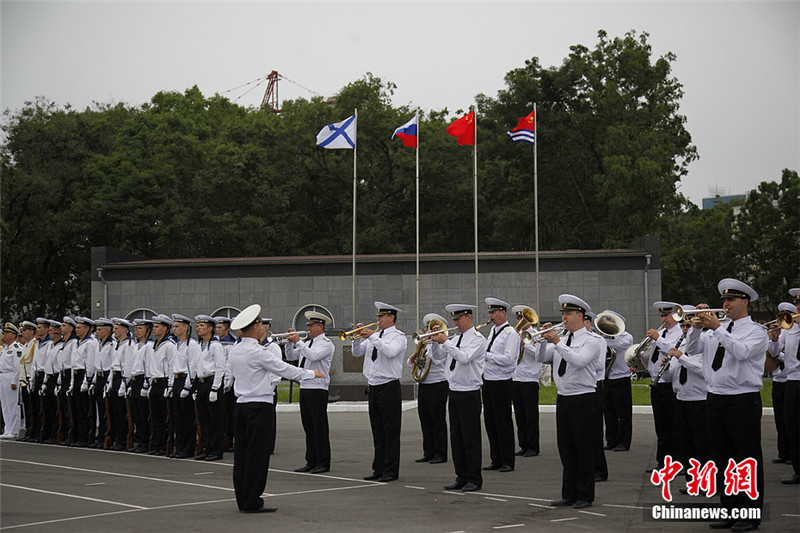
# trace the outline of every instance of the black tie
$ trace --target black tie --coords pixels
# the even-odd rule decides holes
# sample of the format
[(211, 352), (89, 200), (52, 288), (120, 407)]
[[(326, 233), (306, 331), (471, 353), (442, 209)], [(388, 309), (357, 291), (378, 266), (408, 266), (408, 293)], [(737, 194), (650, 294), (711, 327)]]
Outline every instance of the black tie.
[[(723, 345), (719, 343), (714, 359), (712, 363), (712, 370), (716, 372), (721, 368), (723, 360), (725, 353), (725, 349)], [(727, 329), (729, 333), (732, 331), (733, 322), (732, 320)]]
[(680, 373), (679, 376), (679, 382), (682, 386), (683, 385), (685, 384), (687, 380), (688, 374), (686, 367), (681, 367)]
[(505, 328), (510, 326), (510, 324), (504, 324), (503, 326), (498, 329), (497, 328), (493, 334), (487, 349), (487, 352), (490, 352), (493, 344), (495, 340), (502, 330), (506, 329)]
[[(651, 358), (651, 363), (655, 364), (658, 360), (659, 355), (660, 351), (657, 345), (654, 349), (654, 350), (653, 354)], [(662, 334), (662, 338), (666, 336), (667, 331), (665, 328)]]
[[(301, 360), (300, 365), (301, 368), (305, 368), (304, 365), (306, 359), (304, 355)], [(313, 344), (314, 339), (313, 338), (309, 341), (308, 348), (312, 348), (311, 347)]]
[[(377, 358), (378, 354), (378, 352), (377, 348), (374, 348), (373, 351), (371, 358), (372, 361), (375, 362)], [(379, 338), (382, 338), (383, 332), (383, 330), (381, 330), (379, 334)]]
[[(561, 362), (558, 369), (558, 373), (559, 377), (565, 376), (564, 375), (566, 371), (567, 365), (567, 364), (566, 360), (562, 358)], [(571, 332), (568, 337), (566, 344), (568, 347), (571, 346), (571, 342), (573, 337), (573, 333)]]
[[(456, 359), (453, 359), (450, 365), (450, 371), (453, 371), (456, 365)], [(458, 348), (460, 347), (461, 339), (462, 341), (463, 334), (460, 334), (456, 346)]]

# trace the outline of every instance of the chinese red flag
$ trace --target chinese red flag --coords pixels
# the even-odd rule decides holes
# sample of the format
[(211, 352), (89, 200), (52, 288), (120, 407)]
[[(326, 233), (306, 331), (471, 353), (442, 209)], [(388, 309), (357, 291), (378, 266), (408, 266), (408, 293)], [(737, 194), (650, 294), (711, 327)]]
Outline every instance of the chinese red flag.
[(458, 145), (474, 145), (475, 139), (475, 115), (473, 111), (455, 121), (446, 128), (447, 133), (457, 138)]

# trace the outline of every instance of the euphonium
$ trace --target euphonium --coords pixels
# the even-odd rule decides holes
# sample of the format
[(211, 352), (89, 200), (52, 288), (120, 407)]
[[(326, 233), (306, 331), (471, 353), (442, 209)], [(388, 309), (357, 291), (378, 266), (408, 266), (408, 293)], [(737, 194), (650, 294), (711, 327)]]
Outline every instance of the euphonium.
[[(432, 362), (431, 358), (427, 354), (427, 345), (430, 340), (426, 340), (425, 336), (417, 345), (413, 358), (411, 373), (413, 380), (419, 383), (423, 381), (429, 373)], [(428, 333), (433, 333), (447, 330), (447, 324), (437, 319), (429, 320), (428, 327)]]

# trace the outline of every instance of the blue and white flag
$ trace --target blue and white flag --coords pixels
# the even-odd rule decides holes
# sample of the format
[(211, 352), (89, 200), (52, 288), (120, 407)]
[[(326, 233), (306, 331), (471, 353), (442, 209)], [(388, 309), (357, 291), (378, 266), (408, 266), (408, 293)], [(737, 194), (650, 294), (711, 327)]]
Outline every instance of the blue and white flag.
[(355, 149), (355, 115), (353, 115), (343, 121), (329, 125), (324, 126), (317, 135), (317, 145), (327, 149)]

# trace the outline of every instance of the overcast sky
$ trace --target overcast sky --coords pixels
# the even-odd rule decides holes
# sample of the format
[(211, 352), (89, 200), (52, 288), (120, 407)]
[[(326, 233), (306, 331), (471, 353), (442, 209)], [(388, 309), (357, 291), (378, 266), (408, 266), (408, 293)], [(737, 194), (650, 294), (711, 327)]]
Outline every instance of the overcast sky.
[(560, 65), (573, 44), (595, 47), (598, 29), (604, 29), (613, 37), (632, 29), (649, 32), (654, 55), (677, 54), (672, 72), (685, 87), (680, 112), (688, 118), (687, 126), (701, 159), (691, 164), (679, 190), (698, 205), (714, 186), (724, 194), (742, 194), (763, 181), (779, 181), (782, 168), (800, 171), (800, 2), (481, 2), (240, 2), (11, 2), (2, 0), (2, 77), (0, 107), (15, 110), (38, 95), (82, 109), (93, 102), (142, 104), (160, 90), (181, 91), (196, 84), (206, 96), (219, 92), (245, 106), (259, 105), (264, 94), (264, 84), (244, 94), (252, 85), (230, 91), (275, 70), (300, 85), (280, 81), (280, 100), (321, 94), (328, 97), (368, 72), (398, 84), (392, 103), (431, 110), (467, 108), (479, 92), (495, 97), (505, 74), (536, 55), (544, 67)]

